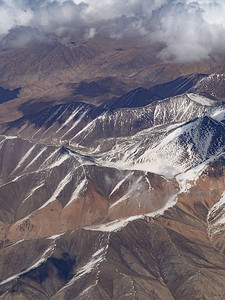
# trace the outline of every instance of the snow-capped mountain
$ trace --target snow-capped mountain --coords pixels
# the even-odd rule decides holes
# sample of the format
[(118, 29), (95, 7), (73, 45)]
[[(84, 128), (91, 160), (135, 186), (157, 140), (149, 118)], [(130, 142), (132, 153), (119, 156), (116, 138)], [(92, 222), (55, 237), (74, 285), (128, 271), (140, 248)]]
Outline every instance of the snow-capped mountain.
[[(208, 98), (196, 90), (209, 77), (202, 75), (196, 75), (184, 80), (183, 78), (144, 92), (143, 103), (139, 101), (144, 89), (135, 90), (104, 105), (98, 106), (88, 103), (73, 101), (48, 107), (36, 112), (25, 114), (15, 120), (0, 125), (0, 227), (1, 248), (0, 295), (3, 299), (12, 299), (13, 295), (28, 299), (117, 299), (196, 299), (196, 291), (201, 287), (200, 297), (208, 299), (224, 298), (224, 278), (225, 274), (224, 255), (224, 198), (225, 104), (217, 99)], [(155, 96), (162, 89), (160, 97)], [(8, 264), (8, 272), (3, 272)]]

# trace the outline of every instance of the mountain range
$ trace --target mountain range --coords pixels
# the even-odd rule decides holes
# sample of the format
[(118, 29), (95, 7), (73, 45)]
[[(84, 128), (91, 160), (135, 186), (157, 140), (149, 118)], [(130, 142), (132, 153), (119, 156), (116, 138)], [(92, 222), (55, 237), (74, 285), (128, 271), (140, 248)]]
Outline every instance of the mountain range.
[(225, 298), (225, 172), (225, 105), (224, 101), (225, 79), (222, 58), (190, 64), (161, 62), (157, 55), (160, 45), (154, 46), (130, 39), (115, 40), (97, 37), (84, 43), (72, 39), (65, 46), (56, 41), (47, 44), (37, 43), (23, 49), (1, 49), (0, 56), (0, 235), (0, 300), (22, 299), (81, 300), (118, 299), (191, 300), (198, 299), (217, 300)]

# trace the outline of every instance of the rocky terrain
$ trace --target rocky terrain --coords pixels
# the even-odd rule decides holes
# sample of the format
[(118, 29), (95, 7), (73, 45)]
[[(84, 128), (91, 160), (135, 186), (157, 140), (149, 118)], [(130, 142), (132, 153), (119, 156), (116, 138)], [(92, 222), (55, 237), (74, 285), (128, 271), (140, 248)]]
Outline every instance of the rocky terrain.
[[(16, 119), (32, 111), (72, 101), (87, 102), (97, 105), (104, 105), (108, 102), (117, 107), (112, 98), (116, 99), (121, 97), (133, 90), (142, 87), (151, 91), (141, 92), (139, 97), (140, 105), (145, 105), (148, 95), (154, 96), (155, 100), (184, 93), (203, 77), (215, 73), (224, 73), (224, 59), (222, 55), (204, 60), (197, 63), (178, 63), (161, 61), (158, 56), (161, 46), (157, 44), (150, 44), (147, 40), (130, 38), (118, 39), (110, 39), (101, 35), (96, 35), (94, 39), (85, 40), (74, 34), (65, 44), (56, 39), (49, 39), (49, 43), (36, 42), (21, 48), (5, 48), (0, 43), (0, 87), (12, 91), (19, 91), (14, 94), (14, 102), (7, 95), (3, 95), (0, 103), (8, 101), (4, 105), (0, 104), (0, 123)], [(220, 87), (217, 92), (219, 98), (223, 97), (223, 83), (220, 79)], [(209, 84), (206, 96), (213, 94), (213, 86)], [(218, 80), (216, 77), (215, 86)], [(120, 104), (124, 103), (119, 100)]]
[(85, 40), (71, 36), (65, 44), (56, 39), (46, 43), (36, 42), (22, 48), (0, 48), (0, 300), (44, 299), (60, 300), (113, 299), (193, 300), (198, 299), (216, 300), (225, 299), (225, 142), (224, 64), (222, 55), (192, 63), (167, 62), (160, 60), (158, 53), (163, 45), (150, 43), (142, 39), (111, 39), (105, 36), (96, 35), (94, 39)]
[(192, 299), (223, 299), (225, 295), (224, 278), (225, 274), (224, 199), (225, 182), (224, 177), (225, 107), (219, 95), (214, 95), (209, 87), (208, 97), (200, 91), (210, 76), (204, 75), (179, 79), (153, 88), (135, 90), (102, 106), (76, 101), (44, 107), (1, 125), (0, 158), (1, 181), (0, 190), (0, 222), (1, 254), (0, 293), (2, 299)]

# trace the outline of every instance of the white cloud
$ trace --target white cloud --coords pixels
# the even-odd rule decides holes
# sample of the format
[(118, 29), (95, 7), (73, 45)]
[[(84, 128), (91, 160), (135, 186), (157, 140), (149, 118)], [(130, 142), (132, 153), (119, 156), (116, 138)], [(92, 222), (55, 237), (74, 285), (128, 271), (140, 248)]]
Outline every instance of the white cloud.
[(188, 1), (173, 1), (163, 6), (155, 12), (155, 14), (151, 21), (154, 32), (151, 36), (151, 38), (156, 41), (163, 42), (167, 45), (160, 54), (160, 56), (167, 59), (172, 57), (179, 61), (195, 61), (209, 57), (210, 53), (225, 50), (225, 44), (223, 38), (225, 30), (223, 15), (225, 11), (225, 4), (219, 4), (215, 1), (194, 1), (196, 2)]
[(211, 53), (225, 52), (225, 46), (224, 40), (225, 32), (225, 2), (217, 0), (198, 0), (194, 1), (188, 0), (107, 0), (103, 1), (97, 0), (83, 0), (85, 1), (75, 0), (0, 0), (0, 34), (5, 45), (14, 47), (25, 44), (33, 39), (40, 39), (49, 34), (54, 34), (63, 38), (67, 35), (78, 31), (83, 31), (84, 39), (92, 38), (98, 33), (103, 33), (115, 38), (120, 38), (124, 36), (135, 36), (139, 35), (146, 38), (151, 42), (159, 42), (165, 45), (164, 49), (158, 55), (163, 59), (179, 61), (195, 61), (208, 58)]
[(78, 27), (83, 26), (82, 10), (84, 10), (86, 6), (84, 3), (76, 4), (71, 0), (67, 1), (63, 0), (54, 0), (56, 1), (48, 0), (39, 0), (35, 1), (29, 0), (2, 0), (0, 3), (0, 35), (7, 35), (11, 30), (22, 26), (26, 26), (40, 31), (44, 33), (53, 33), (59, 35), (68, 30), (74, 31)]
[(94, 28), (89, 28), (85, 35), (84, 36), (85, 40), (91, 39), (95, 37), (94, 36), (96, 35), (96, 29)]

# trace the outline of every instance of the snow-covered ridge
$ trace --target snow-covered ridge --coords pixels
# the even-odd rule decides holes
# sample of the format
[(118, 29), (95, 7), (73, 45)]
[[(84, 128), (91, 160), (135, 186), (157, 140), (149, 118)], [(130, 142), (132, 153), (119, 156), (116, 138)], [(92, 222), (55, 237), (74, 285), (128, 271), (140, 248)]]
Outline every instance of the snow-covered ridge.
[[(6, 185), (22, 183), (27, 177), (32, 178), (32, 184), (21, 196), (21, 203), (25, 206), (33, 201), (33, 210), (43, 208), (65, 194), (69, 198), (64, 202), (67, 206), (77, 199), (84, 188), (86, 183), (86, 172), (85, 168), (92, 165), (97, 167), (112, 168), (123, 170), (137, 170), (155, 173), (170, 178), (174, 177), (200, 165), (212, 157), (216, 157), (224, 152), (225, 134), (225, 125), (216, 117), (223, 112), (224, 104), (210, 103), (195, 95), (197, 102), (190, 99), (190, 94), (175, 97), (170, 99), (159, 101), (149, 108), (141, 109), (142, 113), (149, 114), (150, 111), (156, 125), (152, 126), (151, 121), (148, 129), (141, 129), (128, 137), (115, 137), (111, 140), (107, 137), (101, 140), (101, 145), (98, 144), (97, 149), (93, 147), (86, 147), (86, 151), (72, 151), (68, 148), (48, 145), (42, 145), (27, 141), (22, 142), (20, 138), (7, 139), (3, 136), (1, 143), (3, 147), (9, 146), (16, 151), (24, 142), (26, 149), (21, 149), (21, 157), (17, 155), (18, 159), (8, 174), (3, 174), (8, 178), (2, 183), (2, 188)], [(43, 202), (39, 207), (35, 206), (35, 199), (39, 197), (39, 193), (46, 189), (49, 180), (49, 185), (56, 169), (66, 169), (47, 191), (46, 195), (42, 196)], [(91, 124), (100, 121), (102, 125), (110, 119), (113, 123), (114, 113), (103, 113), (91, 122)], [(123, 116), (124, 125), (130, 114), (126, 115), (126, 110), (115, 111), (117, 117), (115, 126), (120, 127), (119, 117)], [(110, 192), (112, 196), (124, 181), (121, 177)], [(191, 112), (192, 117), (198, 114), (202, 115), (189, 122), (176, 122), (190, 118), (186, 112)], [(91, 125), (88, 132), (88, 136), (95, 132), (96, 137), (100, 131)], [(135, 109), (131, 111), (133, 117), (140, 117), (139, 110)], [(67, 125), (74, 120), (70, 114), (68, 123), (65, 119), (63, 125)], [(12, 160), (10, 152), (2, 164)], [(126, 200), (128, 196), (125, 194), (120, 197), (120, 201)], [(81, 107), (72, 113), (74, 117)], [(134, 181), (134, 187), (140, 183)], [(213, 118), (209, 117), (211, 113)]]
[(201, 86), (207, 86), (213, 82), (215, 81), (218, 82), (218, 80), (223, 80), (225, 79), (225, 75), (221, 73), (214, 73), (209, 75), (205, 77), (204, 77), (200, 80), (199, 81), (195, 86), (195, 88)]
[(166, 126), (161, 132), (156, 129), (147, 132), (143, 135), (136, 135), (134, 139), (124, 140), (120, 143), (119, 142), (109, 151), (105, 153), (98, 159), (99, 163), (119, 168), (126, 168), (132, 170), (140, 170), (147, 171), (163, 175), (170, 178), (202, 163), (212, 156), (219, 155), (224, 152), (225, 140), (225, 125), (209, 117), (201, 117), (184, 125), (178, 126), (170, 130), (166, 130)]
[[(44, 116), (44, 125), (48, 124), (48, 134), (52, 129), (54, 133), (54, 145), (51, 144), (51, 134), (48, 143), (39, 143), (19, 138), (8, 139), (3, 135), (1, 140), (2, 168), (1, 189), (3, 196), (6, 192), (10, 201), (14, 201), (16, 192), (18, 196), (18, 224), (20, 224), (34, 212), (40, 213), (40, 209), (44, 209), (57, 200), (65, 211), (69, 211), (69, 206), (74, 207), (76, 199), (86, 199), (82, 197), (89, 187), (89, 181), (102, 191), (102, 195), (109, 201), (108, 206), (109, 213), (118, 210), (120, 206), (139, 196), (139, 187), (147, 188), (146, 181), (143, 174), (147, 172), (155, 173), (170, 179), (175, 178), (179, 181), (178, 176), (202, 166), (206, 163), (224, 153), (225, 143), (225, 127), (220, 116), (224, 111), (224, 105), (194, 94), (186, 94), (155, 102), (145, 108), (123, 109), (108, 112), (102, 111), (92, 112), (93, 107), (74, 106), (71, 110), (67, 105), (64, 112), (61, 106)], [(67, 131), (72, 137), (62, 146), (65, 137), (67, 136)], [(172, 198), (168, 197), (168, 205), (177, 201), (170, 194)], [(114, 170), (121, 170), (121, 175), (114, 176)], [(6, 152), (5, 147), (10, 147), (10, 151)], [(10, 161), (10, 169), (5, 164)], [(101, 170), (99, 174), (95, 175), (96, 170)], [(102, 183), (97, 179), (100, 175)], [(18, 186), (22, 192), (18, 194)], [(73, 132), (76, 126), (77, 132)], [(37, 134), (41, 134), (42, 128)], [(90, 117), (89, 112), (93, 113)], [(83, 147), (81, 152), (80, 145)]]
[(131, 136), (143, 130), (156, 126), (163, 126), (175, 123), (184, 123), (192, 119), (205, 115), (215, 115), (217, 110), (224, 110), (224, 104), (214, 101), (202, 96), (193, 93), (189, 93), (154, 102), (145, 107), (118, 109), (110, 111), (82, 103), (74, 103), (57, 106), (37, 114), (32, 122), (24, 119), (19, 129), (13, 125), (8, 124), (6, 129), (2, 130), (8, 134), (19, 135), (24, 138), (45, 143), (51, 143), (55, 145), (68, 145), (74, 149), (84, 147), (91, 149), (96, 148), (100, 141), (104, 139), (124, 137)]

